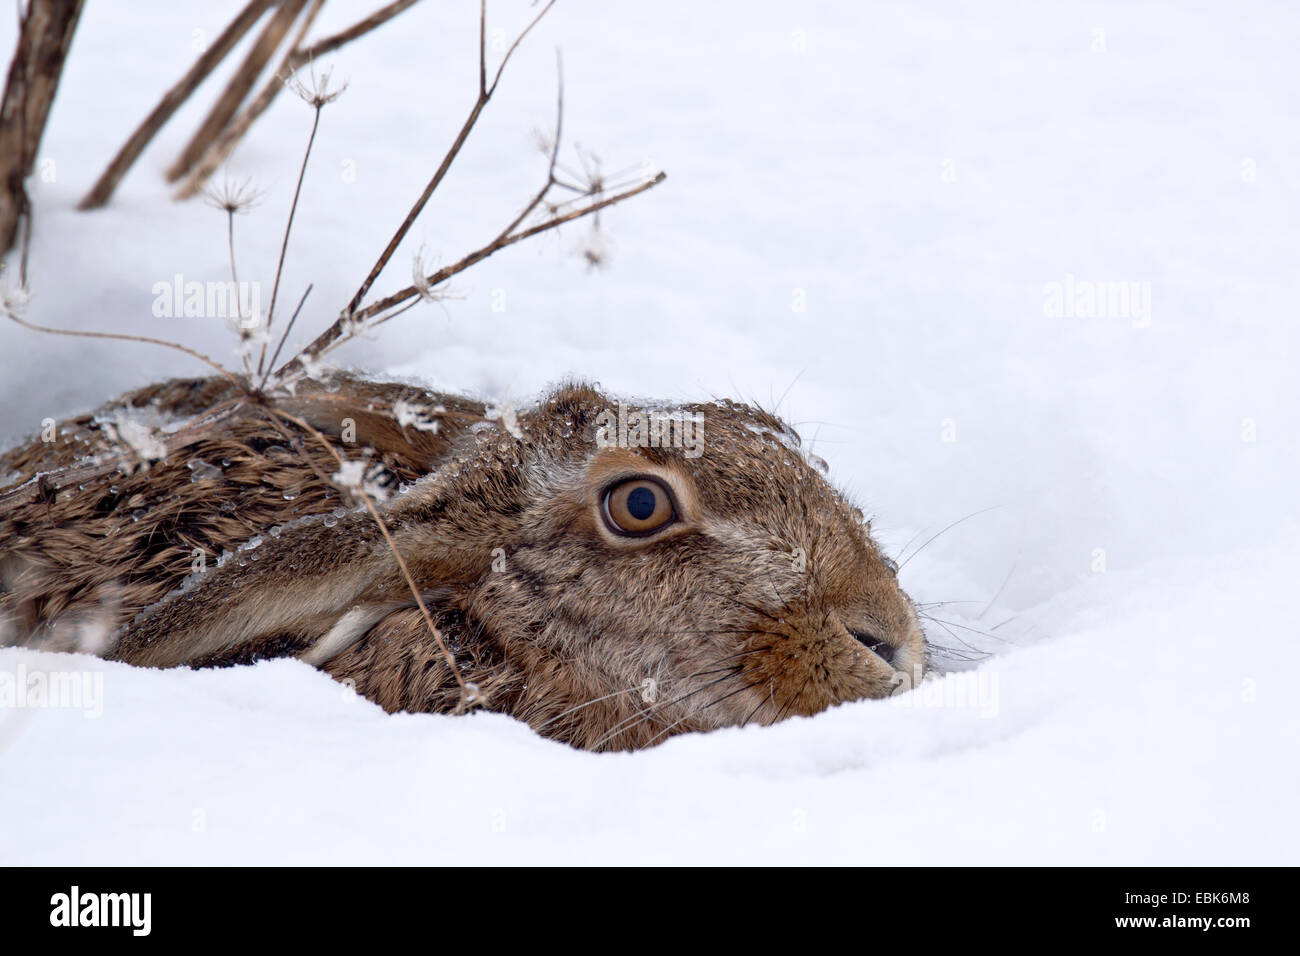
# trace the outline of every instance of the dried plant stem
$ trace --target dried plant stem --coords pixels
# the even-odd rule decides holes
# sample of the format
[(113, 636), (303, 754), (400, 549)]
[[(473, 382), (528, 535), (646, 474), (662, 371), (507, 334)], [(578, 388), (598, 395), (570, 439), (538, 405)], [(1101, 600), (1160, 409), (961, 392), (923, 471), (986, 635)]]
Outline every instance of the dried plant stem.
[(417, 3), (420, 0), (395, 0), (344, 30), (316, 42), (309, 47), (296, 51), (293, 55), (293, 69), (333, 52), (350, 42), (370, 32)]
[(3, 100), (0, 104), (0, 254), (7, 252), (15, 244), (21, 226), (25, 231), (22, 271), (26, 271), (27, 246), (31, 229), (31, 209), (25, 181), (32, 174), (37, 153), (82, 9), (83, 0), (30, 0), (25, 9), (19, 4), (18, 40), (6, 79)]
[[(661, 172), (645, 183), (563, 215), (555, 217), (523, 231), (507, 235), (500, 235), (491, 242), (454, 263), (428, 276), (425, 283), (426, 287), (435, 286), (460, 273), (504, 248), (567, 223), (594, 213), (646, 191), (663, 182), (667, 175)], [(301, 370), (304, 359), (314, 359), (346, 337), (357, 324), (374, 317), (419, 295), (421, 289), (411, 285), (350, 315), (345, 313), (275, 374), (282, 376)], [(380, 324), (392, 316), (383, 316), (375, 324)]]
[[(266, 332), (270, 331), (289, 240), (307, 167), (318, 128), (324, 102), (317, 102), (314, 107), (313, 122), (297, 180), (289, 214), (287, 220), (273, 284), (273, 289), (266, 320)], [(263, 372), (267, 343), (263, 342), (258, 362), (257, 371), (260, 376)]]
[(182, 352), (206, 364), (241, 389), (246, 388), (245, 384), (217, 362), (205, 354), (175, 342), (148, 336), (142, 336), (120, 333), (110, 333), (80, 330), (60, 329), (41, 325), (27, 321), (16, 315), (12, 311), (6, 310), (8, 317), (16, 323), (28, 329), (49, 334), (74, 337), (132, 342), (158, 345)]
[(251, 0), (195, 62), (188, 72), (168, 91), (120, 149), (89, 191), (78, 204), (78, 209), (85, 210), (101, 207), (108, 202), (120, 181), (161, 128), (272, 5), (275, 0)]
[(555, 130), (552, 138), (546, 182), (514, 220), (499, 234), (498, 239), (508, 236), (534, 212), (546, 198), (550, 191), (558, 182), (556, 172), (563, 128), (564, 94), (562, 58), (560, 53), (557, 49), (557, 97)]
[[(241, 330), (244, 317), (241, 298), (238, 292), (239, 287), (234, 242), (234, 225), (235, 207), (226, 207), (227, 221), (228, 255), (233, 286), (236, 291), (235, 296), (236, 310)], [(244, 371), (247, 375), (250, 371), (250, 363), (246, 350), (243, 354)]]
[[(332, 324), (274, 374), (283, 377), (302, 371), (305, 363), (315, 359), (341, 341), (351, 338), (366, 320), (377, 317), (376, 325), (394, 317), (393, 309), (508, 246), (599, 211), (654, 187), (665, 178), (662, 172), (637, 186), (597, 200), (604, 187), (597, 183), (585, 190), (562, 183), (556, 175), (562, 130), (564, 95), (561, 63), (557, 54), (558, 83), (556, 129), (550, 148), (546, 181), (522, 211), (490, 242), (447, 267), (383, 299), (363, 307), (364, 298), (447, 173), (497, 87), (513, 52), (555, 2), (548, 3), (513, 41), (489, 84), (486, 63), (486, 1), (481, 0), (479, 40), (479, 94), (468, 116), (428, 184), (417, 199), (349, 303)], [(553, 215), (546, 221), (524, 230), (519, 227), (544, 203), (552, 188), (558, 185), (583, 193), (577, 200), (589, 200), (583, 207), (560, 214), (561, 206), (550, 206)]]
[(414, 204), (344, 311), (345, 315), (357, 312), (365, 296), (396, 250), (431, 197), (443, 180), (493, 94), (512, 55), (522, 41), (551, 8), (556, 0), (550, 0), (516, 38), (507, 51), (490, 85), (487, 81), (486, 58), (486, 0), (480, 1), (479, 60), (479, 93), (463, 125), (434, 174)]
[(304, 305), (306, 300), (313, 288), (313, 284), (309, 284), (302, 295), (281, 336), (265, 372), (262, 376), (258, 386), (259, 391), (264, 390), (271, 372), (290, 333)]
[(298, 59), (304, 39), (324, 5), (325, 0), (312, 0), (312, 5), (302, 19), (289, 50), (271, 78), (253, 100), (224, 128), (187, 175), (184, 182), (174, 194), (174, 199), (187, 199), (199, 193), (213, 174), (231, 154), (253, 124), (267, 109), (301, 63)]
[(175, 182), (188, 172), (230, 121), (305, 5), (308, 0), (281, 0), (280, 4), (218, 100), (179, 156), (165, 172), (168, 182)]

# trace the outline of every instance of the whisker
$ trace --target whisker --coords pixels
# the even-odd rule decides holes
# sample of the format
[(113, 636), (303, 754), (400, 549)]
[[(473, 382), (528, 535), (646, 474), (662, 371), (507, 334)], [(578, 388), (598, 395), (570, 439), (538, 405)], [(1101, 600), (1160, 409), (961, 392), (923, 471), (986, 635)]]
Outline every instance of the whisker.
[(751, 710), (741, 722), (739, 726), (743, 728), (765, 704), (767, 704), (771, 698), (771, 692), (773, 689), (773, 682), (769, 680), (769, 686), (770, 692), (769, 697), (761, 699), (757, 705)]
[(946, 624), (976, 633), (1004, 643), (1012, 643), (1007, 639), (1002, 637), (991, 632), (957, 622), (940, 619), (928, 614), (921, 614), (922, 617), (940, 624)]
[(811, 674), (804, 681), (799, 690), (790, 696), (778, 712), (776, 717), (774, 723), (780, 722), (783, 718), (786, 712), (793, 704), (798, 697), (804, 692), (811, 680)]
[(734, 696), (747, 690), (753, 689), (761, 684), (761, 680), (744, 686), (736, 690), (726, 694), (712, 701), (708, 704), (701, 708), (701, 711), (705, 710)]
[(899, 564), (899, 572), (914, 558), (930, 544), (939, 537), (968, 520), (1001, 507), (1000, 505), (994, 505), (976, 512), (969, 514), (947, 526), (928, 539), (911, 554)]
[(592, 705), (626, 694), (641, 691), (641, 685), (638, 685), (613, 692), (587, 701), (570, 708), (554, 716), (535, 728), (536, 732), (540, 733), (554, 722)]
[(650, 708), (643, 710), (621, 721), (608, 733), (600, 738), (590, 749), (597, 750), (614, 738), (648, 719), (658, 710), (685, 700), (694, 695), (725, 681), (733, 679), (739, 675), (743, 669), (743, 665), (738, 665), (735, 673), (723, 676), (707, 683), (697, 689), (672, 700), (655, 703)]
[[(622, 689), (603, 695), (573, 706), (550, 718), (535, 728), (539, 733), (556, 722), (572, 714), (595, 704), (631, 693), (639, 692), (644, 688), (640, 683), (631, 687)], [(738, 665), (731, 665), (723, 667), (714, 667), (728, 661), (764, 652), (772, 649), (771, 644), (715, 659), (705, 666), (710, 669), (693, 672), (680, 680), (684, 682), (692, 678), (730, 671), (739, 670)], [(738, 632), (719, 631), (718, 633), (742, 633)], [(714, 633), (706, 630), (699, 633)]]
[(1005, 590), (1009, 583), (1019, 563), (1019, 557), (1013, 563), (1006, 576), (997, 590), (984, 608), (977, 616), (976, 620), (982, 620)]
[(777, 598), (781, 603), (781, 610), (784, 614), (789, 612), (789, 605), (777, 586), (774, 578), (769, 570), (767, 574), (768, 579)]
[(983, 651), (962, 640), (945, 622), (927, 618), (938, 624), (955, 640), (968, 650), (976, 654), (981, 655), (980, 659), (986, 659), (991, 656), (988, 652)]
[(935, 660), (939, 658), (955, 660), (968, 663), (979, 663), (988, 659), (989, 654), (981, 657), (973, 657), (962, 653), (951, 647), (932, 642), (927, 651), (927, 660), (931, 665), (932, 670), (938, 670)]
[(751, 605), (736, 598), (734, 596), (714, 591), (716, 592), (707, 592), (716, 596), (732, 602), (745, 609), (758, 614), (779, 625), (789, 626), (786, 622), (774, 616), (768, 612), (756, 606)]
[(912, 544), (923, 534), (928, 530), (929, 525), (927, 525), (918, 530), (899, 550), (898, 555), (898, 559), (902, 559), (908, 548)]
[(668, 734), (676, 727), (688, 719), (688, 715), (683, 715), (659, 732), (642, 746), (640, 749), (648, 749), (656, 743), (660, 739)]

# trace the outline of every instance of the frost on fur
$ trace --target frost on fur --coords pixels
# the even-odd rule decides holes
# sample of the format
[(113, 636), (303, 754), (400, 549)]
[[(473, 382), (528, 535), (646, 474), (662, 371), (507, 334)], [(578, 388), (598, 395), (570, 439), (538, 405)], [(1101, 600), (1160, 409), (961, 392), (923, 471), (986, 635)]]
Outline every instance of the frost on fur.
[(505, 398), (499, 405), (488, 407), (485, 412), (485, 417), (489, 420), (497, 421), (501, 428), (517, 439), (522, 439), (524, 435), (518, 421), (518, 413), (514, 403)]

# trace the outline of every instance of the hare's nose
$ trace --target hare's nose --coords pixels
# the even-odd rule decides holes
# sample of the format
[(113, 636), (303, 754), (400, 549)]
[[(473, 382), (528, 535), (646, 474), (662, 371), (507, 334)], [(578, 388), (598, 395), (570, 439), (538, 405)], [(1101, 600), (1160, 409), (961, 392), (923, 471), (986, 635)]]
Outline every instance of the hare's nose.
[(867, 631), (850, 627), (848, 629), (852, 636), (869, 650), (887, 663), (891, 663), (896, 649), (885, 640)]

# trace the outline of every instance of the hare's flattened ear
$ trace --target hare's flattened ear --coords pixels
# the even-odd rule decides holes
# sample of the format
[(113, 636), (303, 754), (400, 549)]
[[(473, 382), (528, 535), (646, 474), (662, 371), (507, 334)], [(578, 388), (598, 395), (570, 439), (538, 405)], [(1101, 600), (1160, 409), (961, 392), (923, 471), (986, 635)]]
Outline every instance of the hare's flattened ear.
[(335, 653), (347, 645), (347, 638), (371, 616), (375, 621), (401, 603), (404, 585), (389, 551), (368, 515), (353, 513), (329, 528), (318, 522), (285, 529), (279, 538), (264, 542), (253, 554), (238, 555), (137, 616), (121, 633), (116, 648), (107, 656), (138, 665), (164, 667), (187, 664), (224, 663), (297, 653), (327, 635)]
[(372, 449), (376, 457), (401, 473), (403, 480), (411, 480), (432, 470), (445, 457), (457, 438), (474, 424), (485, 420), (483, 405), (457, 396), (450, 396), (413, 387), (370, 382), (340, 375), (346, 386), (332, 391), (313, 385), (304, 386), (295, 396), (277, 400), (279, 407), (305, 420), (329, 439), (342, 441), (347, 445)]

